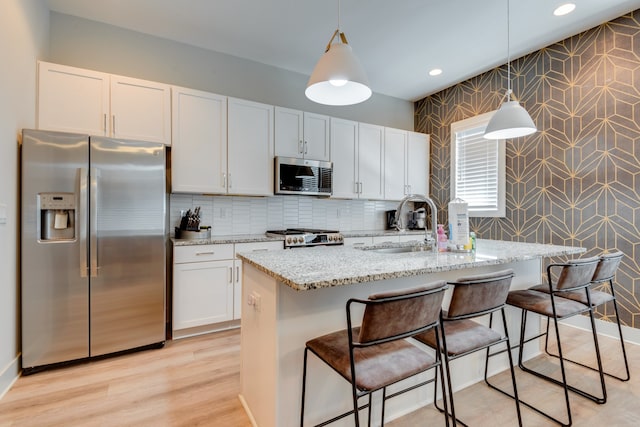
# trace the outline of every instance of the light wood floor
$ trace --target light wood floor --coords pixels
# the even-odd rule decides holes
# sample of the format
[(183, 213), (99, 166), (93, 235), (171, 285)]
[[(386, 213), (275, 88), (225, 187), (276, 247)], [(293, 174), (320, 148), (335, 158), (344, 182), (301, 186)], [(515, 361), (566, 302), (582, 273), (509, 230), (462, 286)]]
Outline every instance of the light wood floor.
[[(217, 426), (246, 427), (251, 426), (237, 398), (239, 390), (239, 329), (169, 342), (162, 350), (152, 350), (36, 374), (20, 378), (0, 402), (0, 426)], [(607, 379), (608, 403), (599, 405), (572, 394), (571, 401), (575, 426), (636, 426), (640, 424), (640, 374), (634, 369), (640, 362), (640, 347), (628, 344), (632, 376), (630, 383)], [(462, 420), (473, 426), (517, 426), (513, 401), (490, 389), (481, 383), (456, 393), (456, 410)], [(562, 408), (563, 397), (558, 388), (519, 372), (518, 383), (522, 398), (549, 409)], [(445, 425), (442, 416), (430, 406), (387, 424), (392, 427)], [(563, 333), (563, 343), (575, 353), (583, 353), (591, 348), (584, 345), (586, 333)], [(616, 341), (603, 339), (601, 345), (606, 356), (605, 365), (620, 372), (621, 364), (609, 358), (617, 356)], [(554, 425), (528, 409), (523, 408), (524, 426), (541, 426)], [(593, 376), (573, 368), (568, 380), (588, 386), (594, 382)], [(509, 375), (500, 374), (495, 377), (496, 383), (510, 388)], [(544, 368), (546, 361), (535, 361)]]

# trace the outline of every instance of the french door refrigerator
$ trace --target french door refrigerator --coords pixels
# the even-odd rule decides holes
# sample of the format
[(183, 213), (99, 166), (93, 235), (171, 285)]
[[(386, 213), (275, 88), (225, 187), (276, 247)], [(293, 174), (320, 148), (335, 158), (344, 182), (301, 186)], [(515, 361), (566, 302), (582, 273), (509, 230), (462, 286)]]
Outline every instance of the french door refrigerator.
[(134, 349), (163, 346), (165, 338), (166, 193), (165, 176), (165, 153), (163, 144), (119, 140), (84, 135), (23, 129), (21, 181), (21, 273), (22, 359), (23, 372), (28, 374), (50, 366)]

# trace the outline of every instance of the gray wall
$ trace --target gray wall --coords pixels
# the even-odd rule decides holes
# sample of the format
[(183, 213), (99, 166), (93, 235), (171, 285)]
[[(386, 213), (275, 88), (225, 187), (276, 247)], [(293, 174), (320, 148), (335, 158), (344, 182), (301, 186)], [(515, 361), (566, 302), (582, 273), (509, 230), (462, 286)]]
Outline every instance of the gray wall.
[(52, 12), (50, 22), (50, 56), (48, 61), (89, 69), (172, 84), (254, 101), (329, 115), (342, 118), (409, 130), (414, 130), (414, 104), (410, 102), (387, 96), (374, 94), (368, 101), (354, 106), (336, 107), (322, 106), (305, 99), (304, 92), (308, 76), (261, 64), (236, 57), (199, 48), (68, 15)]
[(19, 300), (18, 263), (18, 229), (20, 221), (18, 215), (18, 138), (23, 127), (33, 127), (35, 123), (35, 87), (36, 75), (35, 60), (46, 54), (48, 30), (48, 10), (40, 0), (3, 0), (0, 12), (0, 55), (3, 64), (0, 82), (0, 183), (0, 204), (6, 205), (7, 220), (5, 224), (0, 224), (0, 398), (17, 377), (19, 365), (19, 343), (20, 339), (19, 322)]

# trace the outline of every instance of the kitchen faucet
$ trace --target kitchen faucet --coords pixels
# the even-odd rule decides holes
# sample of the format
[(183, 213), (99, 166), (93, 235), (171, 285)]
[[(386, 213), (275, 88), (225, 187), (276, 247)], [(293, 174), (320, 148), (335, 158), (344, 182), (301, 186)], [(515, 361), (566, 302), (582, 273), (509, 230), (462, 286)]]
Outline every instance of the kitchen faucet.
[(425, 225), (425, 236), (424, 243), (431, 246), (433, 251), (437, 252), (437, 243), (435, 238), (435, 234), (437, 229), (437, 209), (435, 204), (431, 198), (418, 194), (409, 194), (401, 200), (396, 210), (395, 221), (396, 219), (396, 228), (400, 231), (406, 231), (402, 221), (403, 216), (402, 211), (407, 202), (411, 201), (424, 202), (429, 206), (431, 213), (432, 224), (431, 235), (428, 231), (427, 227)]

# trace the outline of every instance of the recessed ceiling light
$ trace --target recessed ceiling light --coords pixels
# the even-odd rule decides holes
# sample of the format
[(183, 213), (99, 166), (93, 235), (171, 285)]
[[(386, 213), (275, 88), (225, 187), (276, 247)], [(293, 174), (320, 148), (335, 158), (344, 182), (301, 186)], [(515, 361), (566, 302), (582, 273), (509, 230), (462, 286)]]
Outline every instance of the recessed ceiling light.
[(553, 12), (555, 16), (562, 16), (571, 13), (576, 7), (577, 6), (573, 3), (566, 3), (556, 8)]
[(430, 76), (436, 76), (442, 74), (442, 69), (436, 68), (433, 69), (429, 71), (429, 73)]

